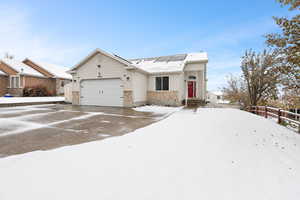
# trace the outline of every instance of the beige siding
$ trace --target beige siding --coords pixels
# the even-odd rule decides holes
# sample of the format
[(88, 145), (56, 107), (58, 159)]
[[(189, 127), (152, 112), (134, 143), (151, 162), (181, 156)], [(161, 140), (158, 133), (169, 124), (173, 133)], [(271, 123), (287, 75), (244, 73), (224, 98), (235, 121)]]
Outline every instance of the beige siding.
[[(73, 86), (73, 90), (75, 91), (79, 91), (79, 84), (80, 80), (86, 79), (107, 78), (119, 78), (123, 81), (125, 90), (131, 90), (132, 74), (132, 73), (128, 71), (123, 67), (127, 67), (126, 66), (119, 62), (111, 58), (106, 56), (99, 53), (92, 58), (82, 66), (78, 68), (77, 72), (73, 77), (76, 82)], [(98, 77), (98, 76), (99, 71), (101, 75), (101, 77)], [(100, 70), (99, 70), (98, 65), (101, 65)], [(129, 77), (129, 79), (126, 78)]]
[(156, 90), (155, 85), (155, 78), (161, 76), (168, 76), (169, 78), (169, 90), (172, 91), (176, 91), (180, 90), (181, 86), (182, 83), (180, 82), (182, 78), (182, 74), (165, 74), (163, 75), (150, 75), (148, 81), (148, 90), (150, 91), (154, 91)]
[(147, 99), (147, 91), (148, 79), (147, 75), (143, 74), (139, 72), (133, 72), (133, 78), (132, 83), (134, 87), (133, 88), (133, 96), (134, 104), (137, 105), (141, 104), (146, 103)]
[(205, 68), (205, 64), (203, 63), (190, 63), (186, 64), (186, 65), (184, 69), (186, 71), (195, 71), (204, 70)]

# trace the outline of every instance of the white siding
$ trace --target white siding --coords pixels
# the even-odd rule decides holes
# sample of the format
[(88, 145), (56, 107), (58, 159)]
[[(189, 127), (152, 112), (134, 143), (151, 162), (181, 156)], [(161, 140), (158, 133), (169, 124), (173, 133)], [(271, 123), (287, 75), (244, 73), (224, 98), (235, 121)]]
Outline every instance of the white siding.
[(133, 86), (133, 94), (134, 102), (137, 103), (145, 103), (147, 100), (147, 91), (148, 79), (147, 75), (143, 74), (139, 72), (133, 72), (133, 78), (132, 82)]

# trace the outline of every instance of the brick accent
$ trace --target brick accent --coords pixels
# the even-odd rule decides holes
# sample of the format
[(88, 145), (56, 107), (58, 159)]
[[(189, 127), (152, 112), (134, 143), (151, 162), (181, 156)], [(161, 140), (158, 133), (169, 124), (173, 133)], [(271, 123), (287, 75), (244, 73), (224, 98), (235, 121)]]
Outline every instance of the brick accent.
[(0, 75), (0, 96), (4, 96), (7, 92), (7, 90), (9, 82), (9, 78), (6, 76)]
[(179, 95), (178, 91), (147, 91), (147, 95), (148, 103), (151, 104), (161, 105), (172, 106), (180, 106), (181, 104), (180, 100), (179, 99)]
[(75, 105), (79, 105), (80, 102), (79, 91), (73, 91), (72, 94), (72, 104)]
[(124, 99), (123, 97), (123, 103), (124, 107), (133, 107), (133, 91), (129, 90), (125, 90), (124, 89), (123, 94)]

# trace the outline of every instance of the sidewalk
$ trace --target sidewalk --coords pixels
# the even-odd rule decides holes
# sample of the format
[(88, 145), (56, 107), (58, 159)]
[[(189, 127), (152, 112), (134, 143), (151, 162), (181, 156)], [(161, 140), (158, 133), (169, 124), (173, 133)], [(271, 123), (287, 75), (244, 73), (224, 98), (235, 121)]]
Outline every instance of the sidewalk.
[(0, 97), (0, 107), (19, 106), (28, 105), (43, 104), (48, 103), (46, 104), (57, 103), (61, 103), (65, 102), (65, 97), (6, 97)]

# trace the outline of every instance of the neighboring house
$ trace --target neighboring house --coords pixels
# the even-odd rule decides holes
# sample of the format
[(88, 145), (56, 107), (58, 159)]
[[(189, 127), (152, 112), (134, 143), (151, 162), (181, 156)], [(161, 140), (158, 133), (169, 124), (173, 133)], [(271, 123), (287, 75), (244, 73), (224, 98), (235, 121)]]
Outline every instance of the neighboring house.
[(53, 79), (55, 79), (56, 87), (56, 94), (59, 95), (63, 95), (64, 93), (64, 86), (72, 81), (72, 76), (66, 72), (70, 69), (66, 67), (65, 67), (38, 61), (27, 58), (22, 62), (24, 63), (36, 70), (48, 78)]
[(208, 91), (207, 94), (207, 102), (214, 103), (229, 103), (229, 101), (224, 100), (223, 93), (220, 91), (216, 91), (212, 92)]
[[(12, 94), (14, 96), (23, 96), (23, 88), (45, 87), (51, 95), (56, 95), (61, 89), (62, 83), (61, 85), (61, 80), (66, 80), (65, 78), (58, 76), (54, 73), (49, 73), (51, 67), (44, 65), (41, 67), (33, 67), (27, 64), (31, 60), (27, 59), (23, 62), (19, 61), (15, 59), (8, 58), (0, 59), (0, 69), (2, 72), (2, 76), (0, 73), (0, 95), (2, 96), (6, 93)], [(70, 74), (64, 73), (69, 77), (68, 81), (70, 82)]]
[(76, 105), (116, 106), (121, 107), (131, 107), (146, 104), (154, 104), (174, 106), (179, 106), (186, 100), (190, 99), (202, 101), (206, 101), (206, 66), (208, 62), (207, 53), (202, 52), (198, 53), (183, 54), (168, 56), (127, 60), (119, 56), (111, 54), (97, 48), (69, 71), (73, 77), (72, 102)]
[(0, 97), (5, 95), (7, 93), (8, 83), (8, 79), (9, 79), (7, 74), (1, 70), (0, 71)]

